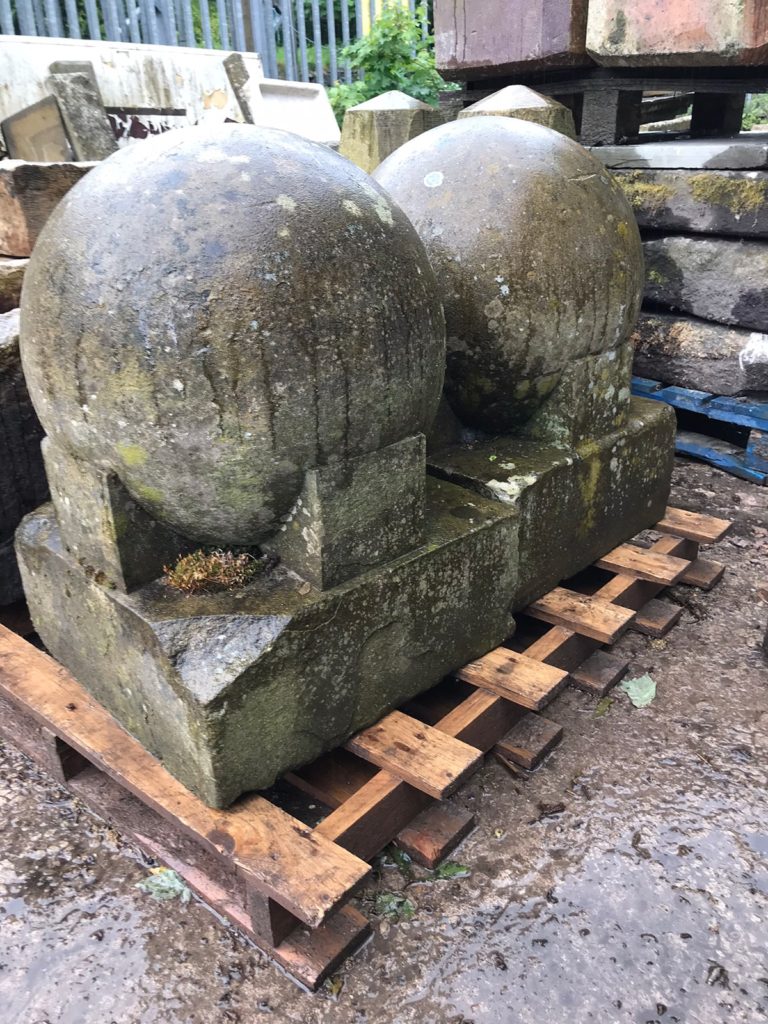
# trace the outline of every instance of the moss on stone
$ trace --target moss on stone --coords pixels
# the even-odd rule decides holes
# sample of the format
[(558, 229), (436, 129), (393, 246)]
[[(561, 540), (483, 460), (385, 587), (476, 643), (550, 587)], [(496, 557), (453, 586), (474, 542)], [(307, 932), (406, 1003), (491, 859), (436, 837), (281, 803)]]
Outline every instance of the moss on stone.
[(761, 179), (746, 179), (725, 177), (711, 173), (703, 173), (690, 177), (689, 182), (689, 190), (694, 200), (703, 204), (724, 206), (736, 215), (742, 215), (757, 210), (768, 202), (768, 181)]
[(646, 180), (640, 170), (629, 174), (624, 174), (617, 177), (618, 182), (635, 210), (642, 209), (652, 212), (657, 212), (665, 206), (667, 202), (675, 193), (675, 189), (670, 186), (659, 183), (653, 183)]

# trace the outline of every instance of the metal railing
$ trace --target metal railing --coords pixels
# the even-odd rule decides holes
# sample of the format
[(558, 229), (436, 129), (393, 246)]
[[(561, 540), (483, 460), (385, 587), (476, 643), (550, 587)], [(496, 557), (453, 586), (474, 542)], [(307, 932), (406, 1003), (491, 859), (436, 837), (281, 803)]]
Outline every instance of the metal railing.
[[(3, 34), (174, 45), (260, 53), (266, 77), (331, 84), (337, 81), (352, 82), (353, 73), (349, 64), (340, 60), (339, 51), (355, 38), (362, 37), (381, 9), (381, 0), (0, 0), (0, 30)], [(412, 12), (418, 0), (407, 0)], [(395, 4), (398, 0), (382, 0)]]

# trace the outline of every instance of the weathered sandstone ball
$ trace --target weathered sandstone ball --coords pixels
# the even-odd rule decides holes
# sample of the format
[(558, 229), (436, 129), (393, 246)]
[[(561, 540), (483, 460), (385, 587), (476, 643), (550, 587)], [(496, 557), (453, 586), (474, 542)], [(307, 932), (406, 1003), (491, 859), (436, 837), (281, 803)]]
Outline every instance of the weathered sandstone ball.
[(22, 300), (22, 358), (35, 408), (47, 433), (73, 454), (117, 474), (135, 499), (160, 520), (194, 540), (247, 545), (274, 531), (296, 501), (306, 470), (335, 459), (359, 456), (428, 428), (439, 400), (445, 361), (444, 321), (435, 279), (421, 241), (406, 216), (366, 174), (326, 148), (285, 132), (242, 125), (175, 131), (119, 151), (92, 171), (65, 196), (41, 234), (27, 271)]
[(571, 360), (612, 349), (626, 341), (639, 309), (643, 280), (643, 260), (638, 230), (629, 203), (602, 164), (574, 141), (541, 126), (509, 117), (466, 118), (437, 128), (406, 143), (381, 164), (373, 175), (410, 217), (425, 244), (440, 285), (446, 316), (448, 340), (446, 393), (454, 411), (467, 423), (493, 431), (508, 429), (530, 417), (556, 385), (562, 370)]

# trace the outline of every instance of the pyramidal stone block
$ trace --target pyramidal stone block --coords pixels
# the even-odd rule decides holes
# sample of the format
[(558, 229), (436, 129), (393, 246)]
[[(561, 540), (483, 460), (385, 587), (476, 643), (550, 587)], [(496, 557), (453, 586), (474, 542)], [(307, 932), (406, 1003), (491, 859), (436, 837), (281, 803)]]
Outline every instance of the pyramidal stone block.
[(345, 113), (339, 150), (341, 154), (367, 172), (371, 172), (388, 156), (406, 142), (443, 122), (443, 115), (439, 110), (400, 91), (392, 90), (348, 109)]
[(630, 4), (622, 0), (590, 0), (587, 33), (587, 52), (599, 63), (606, 65), (659, 65), (696, 66), (764, 63), (768, 55), (768, 21), (762, 0), (677, 0), (673, 3), (661, 4), (656, 0), (635, 0)]
[(459, 114), (459, 119), (477, 116), (501, 116), (512, 117), (542, 125), (573, 139), (576, 137), (573, 117), (570, 109), (550, 98), (542, 95), (523, 85), (510, 85), (492, 94), (466, 108)]

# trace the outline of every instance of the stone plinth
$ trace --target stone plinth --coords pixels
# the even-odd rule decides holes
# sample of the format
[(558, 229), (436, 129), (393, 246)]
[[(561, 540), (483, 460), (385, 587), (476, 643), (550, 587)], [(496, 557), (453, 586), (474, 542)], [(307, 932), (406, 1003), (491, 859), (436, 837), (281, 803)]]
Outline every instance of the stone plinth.
[(590, 0), (586, 41), (587, 51), (599, 64), (627, 66), (714, 66), (738, 64), (762, 64), (768, 57), (768, 25), (762, 0), (674, 0), (665, 4), (654, 0)]
[(47, 506), (26, 518), (16, 541), (33, 619), (48, 649), (184, 784), (212, 806), (226, 806), (244, 791), (269, 785), (279, 773), (312, 760), (411, 696), (437, 683), (446, 674), (498, 645), (514, 629), (510, 611), (517, 581), (517, 518), (515, 510), (447, 483), (428, 480), (424, 544), (349, 583), (323, 591), (311, 588), (282, 564), (237, 593), (186, 596), (157, 580), (128, 594), (102, 585), (64, 548), (53, 507)]
[(745, 134), (723, 141), (708, 141), (688, 140), (594, 147), (592, 153), (610, 169), (703, 170), (768, 170), (768, 138), (763, 134)]
[(444, 122), (444, 116), (440, 110), (394, 89), (348, 109), (344, 116), (339, 153), (367, 172), (371, 172), (389, 155), (409, 140)]
[(567, 107), (522, 85), (513, 85), (504, 88), (467, 107), (459, 114), (459, 118), (478, 116), (500, 116), (513, 117), (542, 125), (574, 139), (576, 135), (572, 112)]
[(87, 163), (32, 163), (24, 161), (5, 160), (0, 163), (0, 254), (15, 257), (28, 257), (39, 233), (57, 204), (69, 190), (94, 165)]
[(647, 272), (646, 297), (649, 301), (675, 311), (681, 311), (709, 320), (762, 332), (768, 331), (768, 246), (760, 242), (731, 240), (705, 237), (668, 236), (649, 240), (644, 243)]
[(437, 0), (434, 7), (436, 61), (439, 70), (448, 78), (466, 78), (495, 77), (518, 71), (560, 67), (589, 63), (585, 50), (587, 0), (564, 0), (555, 4), (544, 0), (459, 0)]

